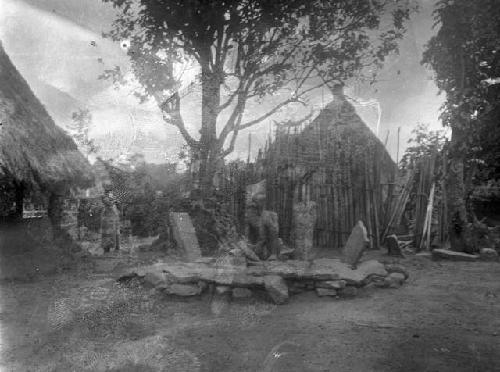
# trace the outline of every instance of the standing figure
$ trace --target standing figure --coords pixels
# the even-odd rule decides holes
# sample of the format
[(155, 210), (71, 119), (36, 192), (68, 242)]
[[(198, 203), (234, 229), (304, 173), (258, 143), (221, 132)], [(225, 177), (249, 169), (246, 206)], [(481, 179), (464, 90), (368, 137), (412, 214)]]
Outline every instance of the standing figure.
[(111, 195), (108, 193), (103, 196), (103, 210), (101, 216), (101, 227), (102, 247), (104, 252), (108, 252), (112, 249), (118, 251), (119, 249), (120, 219), (118, 210), (113, 200)]
[(248, 206), (246, 218), (247, 222), (247, 236), (250, 244), (254, 247), (253, 250), (260, 259), (267, 260), (279, 259), (283, 244), (279, 236), (279, 230), (278, 217), (276, 213), (264, 209), (265, 195), (255, 195), (252, 199)]

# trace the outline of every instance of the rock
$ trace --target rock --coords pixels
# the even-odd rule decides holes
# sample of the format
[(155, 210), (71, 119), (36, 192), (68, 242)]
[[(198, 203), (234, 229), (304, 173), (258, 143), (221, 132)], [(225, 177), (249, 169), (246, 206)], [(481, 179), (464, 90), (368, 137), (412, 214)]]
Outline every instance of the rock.
[(400, 273), (404, 275), (406, 281), (409, 277), (409, 273), (408, 272), (403, 266), (395, 264), (386, 264), (385, 267), (386, 270), (389, 274), (394, 273)]
[(293, 282), (288, 285), (289, 291), (290, 293), (295, 294), (303, 293), (307, 289), (306, 286), (299, 282)]
[(270, 296), (273, 301), (277, 304), (282, 304), (287, 301), (289, 296), (287, 284), (283, 278), (279, 276), (264, 276), (264, 285), (267, 292)]
[(354, 268), (356, 267), (364, 252), (368, 247), (370, 243), (368, 238), (366, 229), (362, 221), (359, 221), (353, 229), (350, 235), (342, 252), (343, 256), (342, 261)]
[(346, 281), (344, 280), (337, 280), (333, 281), (322, 281), (316, 282), (316, 288), (335, 289), (335, 290), (345, 288), (346, 286)]
[(210, 265), (208, 264), (212, 264), (216, 262), (216, 258), (214, 257), (201, 257), (193, 261), (196, 263), (200, 263)]
[(237, 244), (239, 248), (243, 253), (246, 258), (250, 261), (259, 262), (260, 260), (258, 256), (255, 253), (248, 245), (244, 240), (240, 240)]
[(170, 212), (169, 219), (172, 232), (178, 248), (185, 254), (188, 260), (192, 261), (201, 257), (201, 252), (195, 230), (190, 217), (187, 213)]
[(441, 249), (435, 249), (432, 251), (432, 255), (434, 259), (445, 259), (455, 261), (464, 261), (473, 262), (478, 260), (480, 256), (474, 255), (473, 255), (461, 252), (457, 252), (449, 250)]
[(335, 289), (327, 288), (318, 288), (318, 286), (315, 290), (317, 295), (321, 297), (326, 296), (337, 296), (337, 292)]
[(337, 259), (318, 259), (310, 263), (302, 261), (292, 260), (285, 262), (278, 261), (257, 263), (250, 267), (230, 265), (231, 261), (234, 257), (229, 256), (229, 261), (219, 260), (217, 264), (175, 262), (173, 263), (159, 263), (148, 266), (140, 267), (128, 273), (122, 273), (120, 277), (125, 278), (138, 276), (143, 277), (148, 274), (148, 281), (154, 286), (163, 281), (167, 283), (190, 284), (197, 284), (201, 281), (225, 286), (251, 288), (265, 286), (264, 280), (265, 276), (278, 276), (291, 282), (304, 283), (304, 289), (314, 289), (317, 282), (338, 282), (329, 284), (334, 290), (338, 286), (342, 286), (343, 280), (347, 285), (358, 286), (365, 285), (374, 278), (387, 276), (388, 274), (383, 264), (375, 260), (362, 261), (354, 271), (346, 264)]
[(401, 251), (399, 243), (398, 238), (395, 234), (393, 234), (386, 237), (385, 241), (388, 251), (388, 255), (390, 256), (403, 257), (402, 251)]
[(480, 251), (480, 256), (481, 260), (486, 261), (497, 261), (499, 260), (499, 256), (498, 253), (495, 249), (491, 248), (482, 248)]
[(231, 292), (231, 287), (227, 286), (217, 285), (215, 289), (216, 294), (222, 295), (227, 293)]
[(235, 288), (232, 290), (232, 294), (233, 298), (247, 298), (252, 297), (252, 292), (250, 289), (246, 288)]
[(285, 246), (281, 239), (278, 240), (280, 240), (280, 244), (282, 247), (281, 251), (280, 252), (280, 259), (287, 259), (294, 255), (295, 253), (295, 249)]
[(406, 279), (407, 277), (402, 273), (397, 272), (393, 272), (392, 274), (391, 272), (387, 278), (392, 281), (396, 282), (402, 285)]
[(144, 277), (144, 280), (147, 286), (155, 287), (166, 284), (166, 278), (163, 272), (157, 271), (150, 271), (152, 272), (147, 272)]
[(234, 248), (228, 251), (231, 256), (238, 257), (244, 257), (244, 255), (243, 251), (239, 248)]
[(216, 264), (218, 265), (216, 266), (233, 266), (246, 267), (247, 263), (246, 259), (243, 255), (239, 256), (234, 256), (231, 255), (224, 257), (224, 260), (217, 260)]
[(199, 281), (198, 284), (199, 289), (200, 287), (200, 294), (204, 292), (204, 291), (208, 289), (209, 285), (209, 284), (203, 281)]
[(179, 284), (175, 283), (170, 285), (166, 288), (166, 292), (174, 295), (186, 297), (199, 295), (201, 292), (201, 287), (196, 284)]
[(390, 286), (391, 282), (391, 281), (387, 279), (387, 277), (383, 278), (379, 278), (369, 283), (367, 286), (368, 287), (374, 286), (378, 288), (387, 288)]
[(316, 203), (311, 201), (307, 202), (299, 202), (293, 205), (293, 224), (295, 253), (295, 258), (306, 261), (312, 259), (313, 238), (315, 222), (316, 222)]
[(400, 273), (393, 273), (384, 279), (383, 283), (380, 283), (378, 286), (382, 288), (399, 288), (404, 282), (404, 275)]
[(350, 286), (346, 286), (346, 287), (340, 290), (338, 290), (338, 293), (343, 297), (354, 297), (356, 296), (358, 291), (356, 287)]

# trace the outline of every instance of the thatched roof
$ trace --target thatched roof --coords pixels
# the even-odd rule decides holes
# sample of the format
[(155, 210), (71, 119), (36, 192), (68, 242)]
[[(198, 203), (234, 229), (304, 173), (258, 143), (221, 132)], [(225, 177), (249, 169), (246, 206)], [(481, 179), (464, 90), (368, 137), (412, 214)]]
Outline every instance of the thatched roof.
[(266, 156), (268, 165), (273, 163), (285, 170), (289, 167), (308, 169), (331, 168), (337, 168), (350, 159), (361, 165), (366, 161), (370, 163), (376, 162), (384, 174), (392, 174), (397, 167), (383, 144), (357, 114), (354, 107), (343, 94), (336, 94), (334, 98), (317, 116), (314, 120), (302, 129), (295, 127), (289, 128), (285, 126), (278, 128), (276, 139), (270, 144)]
[(44, 107), (31, 90), (28, 84), (15, 67), (4, 50), (0, 41), (0, 120), (1, 124), (0, 129), (0, 178), (8, 178), (15, 181), (24, 183), (29, 187), (39, 187), (45, 190), (49, 190), (58, 186), (90, 186), (93, 180), (93, 176), (89, 163), (79, 151), (73, 140), (60, 128), (56, 125)]

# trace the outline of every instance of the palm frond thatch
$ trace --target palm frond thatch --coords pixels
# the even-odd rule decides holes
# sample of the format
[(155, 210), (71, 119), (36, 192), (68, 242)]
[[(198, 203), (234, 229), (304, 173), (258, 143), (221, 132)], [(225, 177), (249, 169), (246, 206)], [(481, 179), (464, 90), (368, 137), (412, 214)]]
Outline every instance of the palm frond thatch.
[(7, 177), (17, 182), (21, 182), (30, 187), (39, 187), (48, 191), (57, 185), (87, 187), (93, 182), (93, 176), (90, 165), (80, 152), (72, 139), (60, 128), (56, 125), (44, 107), (31, 90), (28, 84), (15, 67), (0, 43), (0, 178)]

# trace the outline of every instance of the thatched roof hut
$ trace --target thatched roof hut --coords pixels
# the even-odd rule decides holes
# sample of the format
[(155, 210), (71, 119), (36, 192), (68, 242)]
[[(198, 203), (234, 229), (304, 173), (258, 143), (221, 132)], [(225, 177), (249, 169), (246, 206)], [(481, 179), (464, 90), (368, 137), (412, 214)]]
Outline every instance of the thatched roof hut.
[(79, 151), (73, 140), (60, 128), (56, 125), (44, 107), (31, 90), (28, 84), (15, 67), (0, 43), (0, 178), (18, 184), (22, 184), (27, 188), (38, 188), (49, 192), (62, 187), (88, 186), (92, 183), (93, 177), (89, 163)]
[(284, 126), (279, 128), (275, 138), (259, 156), (256, 166), (262, 177), (267, 180), (267, 208), (277, 212), (280, 219), (280, 235), (287, 241), (293, 244), (293, 205), (300, 200), (316, 201), (318, 216), (314, 233), (315, 246), (335, 248), (343, 246), (356, 222), (363, 219), (371, 238), (373, 246), (378, 247), (381, 232), (385, 223), (385, 212), (388, 198), (392, 193), (391, 185), (394, 179), (396, 165), (381, 142), (357, 114), (353, 106), (346, 98), (341, 91), (335, 92), (333, 101), (326, 106), (313, 121), (304, 128)]
[[(0, 182), (4, 194), (15, 200), (15, 211), (8, 210), (7, 214), (17, 218), (22, 218), (23, 210), (23, 200), (27, 191), (35, 190), (40, 191), (48, 197), (48, 211), (52, 224), (56, 229), (60, 225), (61, 211), (61, 199), (70, 190), (79, 187), (88, 187), (92, 184), (94, 177), (89, 163), (79, 151), (76, 145), (69, 135), (56, 125), (44, 107), (31, 90), (28, 84), (15, 67), (0, 42)], [(2, 217), (6, 214), (3, 210)]]

